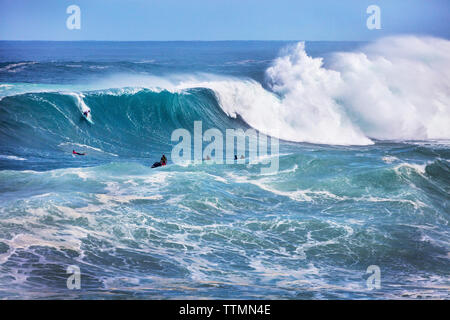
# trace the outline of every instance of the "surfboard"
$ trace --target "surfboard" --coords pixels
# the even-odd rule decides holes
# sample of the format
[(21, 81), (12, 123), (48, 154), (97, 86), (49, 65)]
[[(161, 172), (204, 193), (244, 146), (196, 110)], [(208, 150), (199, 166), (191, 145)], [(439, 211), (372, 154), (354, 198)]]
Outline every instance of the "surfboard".
[(83, 112), (82, 115), (89, 123), (93, 124), (91, 113), (88, 114), (88, 116), (85, 116)]
[(161, 162), (156, 162), (150, 167), (152, 168), (163, 167), (167, 165), (168, 164), (161, 164)]

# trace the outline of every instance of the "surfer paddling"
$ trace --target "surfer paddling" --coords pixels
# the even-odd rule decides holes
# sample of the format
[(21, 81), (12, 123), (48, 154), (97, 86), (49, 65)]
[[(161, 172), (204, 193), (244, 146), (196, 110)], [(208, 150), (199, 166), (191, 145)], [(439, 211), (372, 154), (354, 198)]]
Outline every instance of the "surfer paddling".
[(74, 150), (73, 149), (72, 154), (77, 155), (84, 156), (85, 154), (86, 153), (81, 153), (77, 152)]
[(160, 162), (155, 162), (152, 166), (151, 168), (157, 168), (155, 167), (165, 166), (167, 162), (167, 159), (165, 155), (163, 154), (161, 158)]

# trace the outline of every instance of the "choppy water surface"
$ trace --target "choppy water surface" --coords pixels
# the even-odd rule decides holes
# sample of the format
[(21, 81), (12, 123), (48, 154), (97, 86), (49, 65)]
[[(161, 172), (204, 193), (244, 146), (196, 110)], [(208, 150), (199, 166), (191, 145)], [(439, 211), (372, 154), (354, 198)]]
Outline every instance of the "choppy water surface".
[[(449, 298), (449, 216), (450, 190), (449, 105), (448, 42), (440, 39), (396, 38), (370, 44), (313, 42), (304, 44), (277, 42), (159, 43), (56, 43), (0, 42), (0, 298), (252, 298), (323, 299)], [(174, 164), (169, 154), (175, 144), (169, 137), (176, 128), (193, 129), (194, 121), (202, 121), (203, 129), (251, 128), (280, 137), (279, 171), (262, 175), (263, 160), (250, 164)], [(67, 266), (76, 264), (81, 270), (81, 290), (67, 290)], [(381, 269), (381, 289), (368, 290), (366, 268), (375, 264)], [(169, 157), (169, 165), (154, 170), (148, 167), (164, 153)], [(92, 124), (80, 115), (85, 107), (92, 111)], [(409, 43), (422, 43), (421, 52), (407, 51)], [(414, 82), (405, 73), (411, 65), (420, 66), (414, 69)], [(86, 153), (85, 157), (72, 155), (72, 149)]]

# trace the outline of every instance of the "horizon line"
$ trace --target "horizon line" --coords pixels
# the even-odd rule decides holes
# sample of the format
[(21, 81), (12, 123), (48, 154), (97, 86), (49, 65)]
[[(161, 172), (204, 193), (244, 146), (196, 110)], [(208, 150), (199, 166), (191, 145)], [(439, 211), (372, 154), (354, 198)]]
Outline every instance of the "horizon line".
[(369, 40), (302, 40), (298, 39), (282, 40), (256, 40), (252, 39), (246, 40), (189, 40), (34, 40), (12, 39), (0, 39), (0, 42), (12, 41), (23, 42), (296, 42), (300, 41), (315, 42), (366, 42), (375, 41), (375, 39)]

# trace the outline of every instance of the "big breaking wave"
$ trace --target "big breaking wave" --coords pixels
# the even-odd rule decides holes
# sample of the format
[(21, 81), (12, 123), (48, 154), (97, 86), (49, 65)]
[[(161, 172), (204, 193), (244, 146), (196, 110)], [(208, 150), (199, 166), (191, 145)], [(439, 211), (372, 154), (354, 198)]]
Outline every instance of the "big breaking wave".
[(408, 36), (385, 38), (367, 46), (359, 52), (347, 52), (337, 53), (332, 56), (328, 68), (324, 67), (323, 59), (308, 57), (303, 41), (289, 48), (273, 64), (266, 72), (268, 84), (275, 94), (265, 90), (257, 82), (241, 82), (232, 84), (225, 82), (206, 84), (217, 92), (223, 109), (230, 115), (240, 114), (248, 124), (266, 133), (290, 141), (345, 145), (361, 145), (372, 144), (371, 138), (385, 140), (407, 140), (450, 139), (450, 41), (432, 38)]
[[(364, 145), (373, 144), (372, 139), (389, 140), (409, 140), (450, 139), (450, 52), (450, 41), (442, 39), (412, 36), (398, 36), (381, 39), (362, 48), (357, 52), (347, 52), (333, 53), (325, 65), (323, 58), (309, 57), (305, 50), (305, 43), (301, 42), (284, 49), (281, 54), (266, 71), (266, 90), (261, 83), (250, 79), (243, 79), (204, 74), (188, 75), (174, 75), (167, 77), (122, 77), (96, 84), (96, 88), (138, 87), (149, 88), (155, 91), (187, 92), (193, 88), (205, 88), (213, 90), (221, 108), (230, 117), (240, 116), (252, 127), (262, 132), (288, 141), (338, 145)], [(138, 94), (140, 89), (133, 88), (129, 91), (104, 91), (109, 94)], [(74, 94), (79, 104), (84, 105), (83, 94)], [(21, 88), (20, 94), (28, 89)]]

